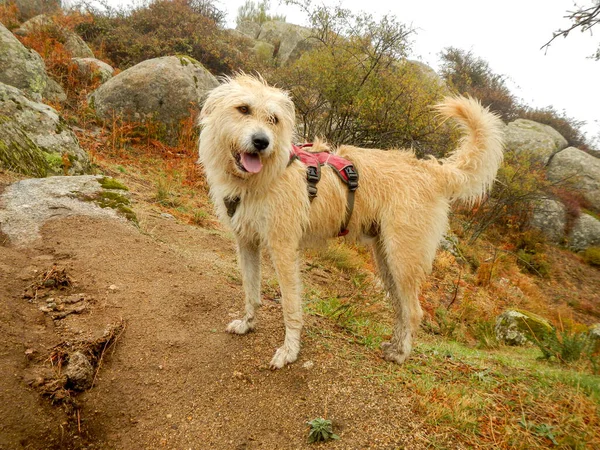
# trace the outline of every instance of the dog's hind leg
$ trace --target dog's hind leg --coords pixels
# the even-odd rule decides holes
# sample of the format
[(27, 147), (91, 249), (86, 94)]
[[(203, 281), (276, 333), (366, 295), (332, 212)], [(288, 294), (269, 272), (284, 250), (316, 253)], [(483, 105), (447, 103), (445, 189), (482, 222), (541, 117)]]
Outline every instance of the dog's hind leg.
[(283, 312), (285, 328), (285, 337), (283, 345), (278, 348), (270, 363), (270, 368), (275, 369), (281, 368), (286, 364), (294, 362), (297, 358), (300, 348), (300, 336), (303, 323), (302, 316), (301, 289), (299, 263), (299, 250), (288, 242), (273, 243), (270, 248), (271, 258), (277, 274), (280, 286), (282, 297), (281, 301)]
[(260, 285), (261, 281), (260, 268), (260, 249), (258, 245), (253, 243), (244, 242), (238, 239), (238, 256), (245, 296), (245, 315), (242, 319), (235, 320), (229, 323), (227, 327), (228, 332), (236, 334), (244, 334), (255, 328), (256, 310), (261, 304), (261, 300)]
[(421, 277), (415, 273), (411, 274), (403, 253), (404, 249), (400, 248), (399, 243), (390, 238), (386, 239), (380, 236), (374, 246), (373, 251), (380, 275), (389, 294), (395, 313), (395, 323), (391, 341), (382, 343), (383, 355), (385, 359), (401, 364), (409, 357), (412, 347), (413, 335), (416, 331), (422, 317), (422, 311), (418, 298), (418, 291)]

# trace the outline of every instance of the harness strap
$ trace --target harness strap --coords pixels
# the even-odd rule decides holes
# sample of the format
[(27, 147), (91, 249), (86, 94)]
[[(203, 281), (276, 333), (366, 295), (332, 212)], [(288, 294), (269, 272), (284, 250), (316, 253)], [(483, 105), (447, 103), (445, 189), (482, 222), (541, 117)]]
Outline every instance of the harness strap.
[(238, 206), (239, 206), (241, 200), (239, 196), (237, 197), (227, 197), (223, 199), (224, 203), (227, 209), (227, 213), (230, 218), (232, 218), (236, 211)]
[(309, 198), (311, 201), (317, 196), (317, 184), (321, 177), (320, 168), (323, 165), (327, 165), (333, 168), (335, 172), (339, 177), (348, 187), (348, 192), (346, 208), (346, 214), (338, 236), (344, 236), (348, 234), (348, 227), (353, 211), (355, 199), (355, 192), (358, 187), (358, 174), (351, 162), (340, 156), (327, 152), (321, 152), (313, 153), (303, 150), (307, 147), (312, 147), (312, 144), (304, 144), (300, 146), (293, 145), (290, 157), (290, 164), (297, 158), (307, 166), (307, 178)]

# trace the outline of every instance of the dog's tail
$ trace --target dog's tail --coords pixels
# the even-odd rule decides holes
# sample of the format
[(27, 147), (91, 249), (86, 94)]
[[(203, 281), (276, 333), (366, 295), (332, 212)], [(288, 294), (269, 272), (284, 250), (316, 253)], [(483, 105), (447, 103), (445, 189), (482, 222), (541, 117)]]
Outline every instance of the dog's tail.
[(437, 109), (442, 117), (455, 119), (459, 124), (463, 135), (456, 150), (451, 153), (443, 162), (442, 169), (446, 176), (446, 184), (448, 188), (448, 196), (453, 199), (459, 199), (473, 204), (488, 192), (495, 178), (503, 159), (503, 124), (499, 117), (482, 106), (479, 101), (472, 98), (460, 97), (447, 97), (442, 104), (437, 105)]

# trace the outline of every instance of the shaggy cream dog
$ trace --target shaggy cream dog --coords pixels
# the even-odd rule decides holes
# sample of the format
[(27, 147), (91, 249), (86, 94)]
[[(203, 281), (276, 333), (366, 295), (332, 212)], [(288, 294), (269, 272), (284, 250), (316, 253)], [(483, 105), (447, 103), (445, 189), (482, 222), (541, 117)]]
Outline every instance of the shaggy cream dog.
[[(201, 111), (200, 160), (204, 167), (218, 216), (235, 233), (245, 296), (245, 316), (228, 324), (227, 331), (243, 335), (256, 327), (256, 309), (261, 303), (260, 260), (261, 248), (266, 248), (273, 262), (281, 288), (285, 338), (270, 362), (272, 368), (280, 368), (296, 360), (299, 352), (302, 322), (302, 310), (299, 253), (302, 245), (322, 241), (337, 236), (346, 215), (347, 188), (330, 167), (323, 166), (317, 197), (311, 202), (307, 193), (306, 165), (297, 160), (289, 164), (294, 132), (295, 115), (293, 103), (284, 91), (268, 86), (261, 78), (238, 74), (210, 92)], [(392, 341), (382, 344), (384, 358), (400, 364), (410, 355), (413, 336), (423, 316), (418, 297), (421, 284), (431, 268), (438, 244), (447, 227), (450, 203), (457, 199), (474, 202), (486, 193), (493, 182), (502, 159), (501, 121), (475, 100), (459, 97), (446, 99), (437, 109), (444, 118), (456, 118), (465, 134), (458, 148), (445, 160), (419, 160), (409, 151), (366, 149), (341, 145), (335, 152), (351, 161), (359, 173), (360, 179), (346, 239), (370, 242), (379, 271), (396, 313)], [(233, 208), (231, 199), (238, 199)]]

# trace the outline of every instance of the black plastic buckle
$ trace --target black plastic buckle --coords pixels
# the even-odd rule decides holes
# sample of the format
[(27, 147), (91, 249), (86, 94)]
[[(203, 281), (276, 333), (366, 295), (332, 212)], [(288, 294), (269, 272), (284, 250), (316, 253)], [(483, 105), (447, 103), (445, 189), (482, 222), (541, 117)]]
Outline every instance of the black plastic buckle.
[(316, 183), (320, 181), (320, 176), (318, 168), (314, 166), (308, 166), (307, 169), (307, 179), (308, 181), (316, 184)]
[(311, 200), (315, 198), (317, 195), (318, 190), (316, 186), (313, 184), (308, 184), (308, 188), (307, 186), (309, 197)]
[(358, 188), (358, 178), (359, 180), (358, 174), (355, 169), (352, 165), (347, 165), (343, 170), (346, 176), (348, 181), (347, 182), (349, 190), (354, 191)]

